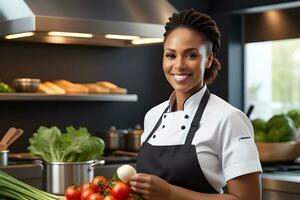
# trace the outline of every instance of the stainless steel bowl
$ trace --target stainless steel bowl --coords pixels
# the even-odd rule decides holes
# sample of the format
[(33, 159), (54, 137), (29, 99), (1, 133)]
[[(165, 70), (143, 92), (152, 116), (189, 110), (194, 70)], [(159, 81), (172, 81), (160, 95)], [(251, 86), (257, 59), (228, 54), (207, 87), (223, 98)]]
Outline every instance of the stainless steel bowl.
[(14, 79), (12, 84), (14, 88), (17, 92), (36, 92), (41, 81), (39, 80), (41, 79), (27, 78), (18, 78)]
[(5, 151), (0, 151), (0, 166), (7, 166), (8, 164), (8, 156), (9, 150), (3, 150)]

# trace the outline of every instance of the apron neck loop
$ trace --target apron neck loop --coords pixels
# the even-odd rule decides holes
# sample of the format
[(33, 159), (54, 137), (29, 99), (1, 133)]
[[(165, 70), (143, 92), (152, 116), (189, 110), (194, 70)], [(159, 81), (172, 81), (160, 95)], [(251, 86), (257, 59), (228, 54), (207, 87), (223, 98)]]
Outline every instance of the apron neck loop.
[(184, 146), (184, 152), (188, 153), (190, 150), (193, 138), (194, 138), (195, 134), (199, 128), (200, 126), (201, 119), (205, 109), (210, 96), (210, 92), (208, 88), (207, 88), (201, 100), (197, 110), (191, 124), (191, 126), (187, 135)]

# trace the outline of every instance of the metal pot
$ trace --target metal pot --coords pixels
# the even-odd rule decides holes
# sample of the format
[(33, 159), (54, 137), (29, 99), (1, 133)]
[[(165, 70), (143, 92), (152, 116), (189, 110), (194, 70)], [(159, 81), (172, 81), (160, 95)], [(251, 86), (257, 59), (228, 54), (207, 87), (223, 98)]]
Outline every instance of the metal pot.
[(9, 150), (2, 150), (4, 151), (0, 151), (0, 166), (7, 166), (8, 164), (8, 156)]
[(48, 192), (58, 195), (64, 195), (65, 189), (72, 184), (76, 184), (81, 185), (86, 182), (91, 182), (94, 176), (94, 166), (98, 165), (102, 165), (106, 162), (103, 160), (90, 160), (92, 161), (78, 162), (53, 162), (49, 163), (44, 161), (35, 161), (35, 163), (41, 166), (43, 171), (43, 189)]
[(128, 134), (126, 136), (126, 150), (129, 151), (134, 152), (138, 152), (141, 146), (141, 136), (143, 132), (140, 125), (136, 125), (134, 129), (128, 132)]

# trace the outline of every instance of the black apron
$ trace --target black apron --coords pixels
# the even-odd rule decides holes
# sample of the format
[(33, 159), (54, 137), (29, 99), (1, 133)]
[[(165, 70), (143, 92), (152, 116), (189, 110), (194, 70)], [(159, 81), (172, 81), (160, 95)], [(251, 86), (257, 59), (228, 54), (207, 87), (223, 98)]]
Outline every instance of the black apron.
[(154, 136), (155, 137), (154, 133), (160, 125), (164, 114), (169, 109), (167, 107), (156, 124), (154, 128), (149, 135), (143, 144), (139, 152), (137, 160), (137, 171), (140, 173), (145, 173), (155, 175), (160, 177), (165, 180), (171, 184), (188, 189), (199, 192), (208, 193), (218, 193), (208, 182), (205, 177), (202, 171), (197, 158), (196, 149), (195, 145), (192, 145), (192, 141), (196, 132), (199, 128), (201, 118), (208, 101), (210, 94), (209, 90), (206, 89), (205, 93), (200, 103), (193, 119), (188, 133), (184, 145), (160, 146), (154, 146), (148, 143), (149, 139)]

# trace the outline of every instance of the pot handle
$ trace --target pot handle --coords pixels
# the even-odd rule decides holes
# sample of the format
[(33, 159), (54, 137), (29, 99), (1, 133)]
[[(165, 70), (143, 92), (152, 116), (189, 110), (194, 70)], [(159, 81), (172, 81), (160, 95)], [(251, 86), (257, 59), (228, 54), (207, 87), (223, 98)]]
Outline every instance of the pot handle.
[(33, 160), (34, 164), (38, 165), (42, 168), (42, 172), (44, 167), (43, 166), (43, 161), (39, 160), (34, 160), (34, 162)]
[(93, 170), (91, 169), (95, 167), (93, 166), (100, 165), (104, 165), (105, 164), (105, 160), (95, 160), (95, 162), (94, 162), (89, 166), (89, 170)]

